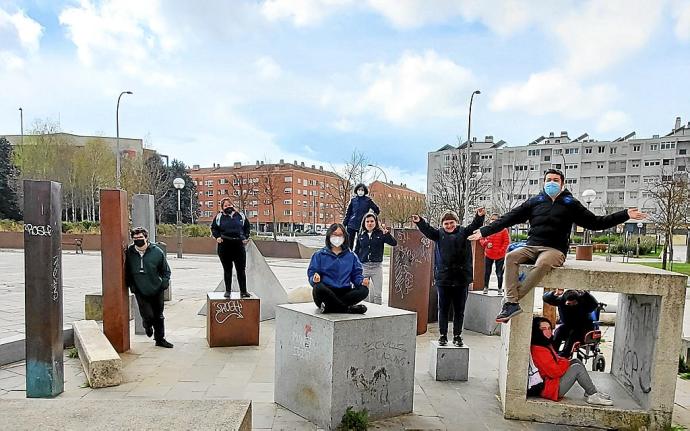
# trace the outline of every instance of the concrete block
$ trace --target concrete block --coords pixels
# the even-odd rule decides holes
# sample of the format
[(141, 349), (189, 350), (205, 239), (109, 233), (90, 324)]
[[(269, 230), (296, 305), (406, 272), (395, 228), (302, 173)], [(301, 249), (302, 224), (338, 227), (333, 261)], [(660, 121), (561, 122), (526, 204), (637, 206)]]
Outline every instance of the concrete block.
[(75, 346), (78, 350), (79, 357), (91, 388), (99, 388), (119, 385), (122, 380), (122, 363), (118, 354), (100, 329), (96, 321), (91, 320), (73, 321)]
[[(581, 390), (573, 389), (558, 403), (537, 398), (526, 398), (526, 384), (532, 316), (534, 307), (534, 290), (527, 293), (519, 302), (524, 311), (501, 328), (502, 346), (499, 359), (499, 390), (505, 418), (536, 421), (584, 427), (598, 427), (620, 429), (664, 430), (670, 428), (676, 387), (677, 358), (681, 343), (683, 312), (687, 279), (684, 275), (638, 265), (593, 261), (568, 261), (565, 266), (550, 271), (539, 284), (545, 288), (579, 289), (619, 293), (611, 369), (611, 373), (590, 373), (599, 390), (611, 393), (614, 403), (613, 407), (593, 406), (583, 403)], [(533, 266), (521, 265), (521, 271), (530, 271)]]
[(451, 344), (444, 346), (440, 346), (437, 341), (430, 341), (430, 348), (429, 373), (436, 381), (467, 381), (469, 368), (469, 346), (456, 347)]
[(334, 429), (338, 426), (347, 407), (352, 407), (356, 410), (367, 409), (371, 419), (376, 420), (413, 412), (414, 376), (417, 316), (413, 312), (367, 303), (368, 311), (363, 315), (341, 314), (320, 314), (313, 304), (302, 303), (276, 306), (276, 331), (274, 400), (279, 404), (323, 428)]
[(257, 296), (252, 294), (250, 298), (241, 298), (239, 292), (232, 292), (230, 298), (225, 298), (222, 292), (208, 292), (207, 297), (207, 306), (210, 311), (207, 316), (207, 341), (210, 347), (247, 346), (259, 346), (260, 308), (260, 300)]
[(501, 312), (503, 296), (499, 296), (496, 291), (489, 291), (486, 295), (479, 291), (469, 291), (465, 310), (464, 325), (464, 329), (488, 335), (500, 335), (501, 325), (495, 322), (495, 318)]
[[(26, 344), (25, 335), (18, 334), (17, 335), (0, 339), (0, 366), (25, 360), (26, 356)], [(63, 326), (63, 346), (65, 349), (74, 345), (73, 336), (73, 330), (71, 324)]]
[[(93, 293), (91, 294), (86, 294), (84, 303), (85, 311), (84, 310), (85, 320), (90, 320), (103, 321), (103, 310), (102, 293)], [(129, 320), (134, 320), (134, 311), (136, 307), (136, 301), (133, 294), (129, 292)]]

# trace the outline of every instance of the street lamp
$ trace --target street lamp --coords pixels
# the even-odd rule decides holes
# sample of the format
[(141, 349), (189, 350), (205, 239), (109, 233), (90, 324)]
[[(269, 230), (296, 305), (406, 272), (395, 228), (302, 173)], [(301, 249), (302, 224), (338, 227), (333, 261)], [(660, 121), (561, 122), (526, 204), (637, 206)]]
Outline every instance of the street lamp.
[(642, 222), (638, 222), (637, 225), (638, 229), (638, 233), (636, 249), (636, 257), (639, 258), (640, 240), (641, 234), (641, 230), (643, 226), (643, 224)]
[(182, 258), (182, 249), (181, 216), (181, 206), (180, 195), (181, 191), (185, 186), (185, 181), (181, 178), (178, 177), (173, 180), (173, 184), (177, 192), (177, 255), (178, 258)]
[(384, 177), (385, 182), (388, 183), (388, 181), (387, 176), (385, 172), (382, 168), (377, 165), (371, 164), (369, 164), (366, 166), (376, 168), (380, 170)]
[(470, 159), (471, 135), (471, 120), (473, 99), (475, 95), (481, 94), (480, 90), (475, 90), (472, 94), (470, 99), (468, 119), (468, 125), (467, 142), (465, 166), (465, 200), (464, 204), (465, 208), (465, 215), (464, 219), (465, 221), (469, 214), (469, 193), (470, 177), (471, 163)]
[(124, 91), (119, 94), (117, 101), (116, 114), (116, 144), (117, 148), (116, 161), (116, 187), (120, 189), (121, 167), (121, 153), (119, 137), (119, 110), (120, 100), (123, 94), (134, 94), (130, 91)]
[[(596, 199), (596, 190), (588, 189), (582, 192), (582, 197), (587, 204), (587, 208), (589, 211), (591, 203)], [(589, 244), (590, 241), (588, 237), (589, 230), (585, 229), (582, 240), (582, 244)]]
[(24, 142), (24, 138), (23, 121), (23, 111), (22, 107), (19, 107), (18, 109), (20, 113), (20, 123), (21, 139), (21, 143), (23, 146)]

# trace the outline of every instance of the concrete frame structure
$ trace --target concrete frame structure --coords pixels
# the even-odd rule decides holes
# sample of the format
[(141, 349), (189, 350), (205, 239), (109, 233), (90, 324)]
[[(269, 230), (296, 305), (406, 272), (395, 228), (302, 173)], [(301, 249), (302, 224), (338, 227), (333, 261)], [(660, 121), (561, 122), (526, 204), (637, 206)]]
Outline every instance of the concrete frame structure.
[[(614, 401), (614, 407), (591, 406), (584, 402), (582, 389), (573, 388), (560, 403), (538, 398), (526, 398), (526, 387), (531, 327), (534, 304), (534, 288), (520, 302), (524, 311), (501, 329), (502, 346), (499, 362), (499, 389), (505, 418), (536, 421), (569, 425), (629, 429), (662, 430), (670, 426), (674, 402), (678, 356), (680, 347), (687, 276), (648, 267), (618, 263), (574, 261), (563, 267), (552, 270), (540, 284), (546, 288), (583, 289), (620, 293), (612, 360), (611, 373), (589, 373), (598, 389), (610, 393)], [(521, 270), (530, 271), (532, 266), (522, 265)]]

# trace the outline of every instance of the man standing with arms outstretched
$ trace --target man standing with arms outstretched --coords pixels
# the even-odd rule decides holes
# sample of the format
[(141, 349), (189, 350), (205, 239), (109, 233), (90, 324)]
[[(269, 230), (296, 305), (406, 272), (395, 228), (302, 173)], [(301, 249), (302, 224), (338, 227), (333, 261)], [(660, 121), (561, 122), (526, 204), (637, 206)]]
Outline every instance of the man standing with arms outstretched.
[[(496, 323), (506, 323), (513, 317), (523, 311), (517, 302), (553, 268), (563, 265), (570, 241), (570, 234), (573, 223), (590, 230), (604, 230), (631, 219), (640, 220), (645, 218), (645, 214), (634, 208), (603, 216), (596, 216), (581, 204), (564, 186), (565, 175), (559, 170), (549, 168), (544, 175), (544, 189), (540, 194), (529, 199), (496, 221), (475, 231), (468, 239), (478, 240), (498, 232), (505, 228), (521, 223), (530, 222), (530, 228), (526, 245), (507, 254), (505, 266), (506, 298), (501, 312), (496, 319)], [(535, 267), (521, 283), (519, 279), (519, 265), (524, 263), (534, 263)]]

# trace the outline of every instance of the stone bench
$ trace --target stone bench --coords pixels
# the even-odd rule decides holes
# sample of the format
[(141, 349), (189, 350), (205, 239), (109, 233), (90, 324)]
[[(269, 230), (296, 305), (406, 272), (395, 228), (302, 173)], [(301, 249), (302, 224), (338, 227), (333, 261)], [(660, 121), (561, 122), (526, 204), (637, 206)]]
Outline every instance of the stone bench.
[(365, 315), (342, 314), (320, 314), (313, 303), (277, 305), (275, 328), (276, 335), (274, 401), (322, 428), (335, 429), (339, 424), (348, 406), (357, 411), (366, 408), (372, 421), (413, 412), (414, 377), (417, 316), (413, 312), (367, 303), (368, 311)]
[(99, 388), (119, 385), (122, 380), (122, 363), (119, 356), (99, 327), (96, 321), (90, 320), (73, 321), (74, 337), (74, 344), (78, 351), (79, 357), (91, 388)]
[[(599, 389), (612, 395), (615, 404), (611, 407), (594, 406), (584, 403), (581, 388), (572, 389), (560, 403), (538, 398), (526, 398), (526, 388), (531, 328), (534, 305), (534, 288), (519, 301), (524, 312), (504, 325), (501, 332), (502, 346), (499, 358), (499, 389), (505, 418), (588, 427), (661, 430), (670, 427), (673, 410), (687, 276), (639, 265), (593, 261), (568, 261), (565, 266), (550, 271), (539, 285), (547, 288), (580, 289), (619, 293), (611, 369), (611, 373), (589, 372)], [(530, 271), (532, 266), (523, 264), (520, 271)]]

